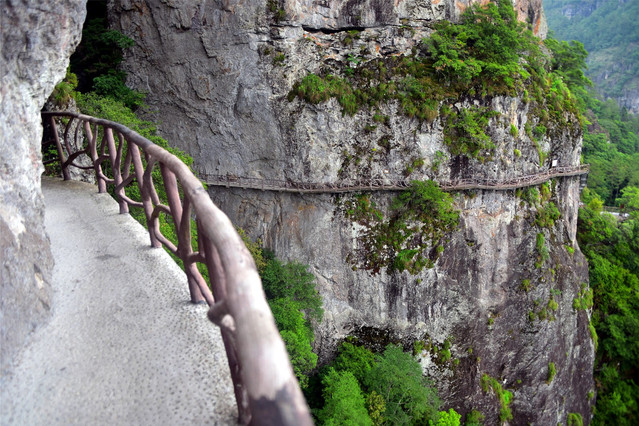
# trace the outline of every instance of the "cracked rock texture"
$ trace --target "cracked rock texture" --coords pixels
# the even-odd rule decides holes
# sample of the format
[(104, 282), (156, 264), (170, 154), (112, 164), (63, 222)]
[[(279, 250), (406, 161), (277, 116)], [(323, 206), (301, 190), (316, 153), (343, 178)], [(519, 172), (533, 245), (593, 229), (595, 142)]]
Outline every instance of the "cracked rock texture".
[[(496, 97), (484, 100), (467, 97), (449, 106), (455, 111), (478, 105), (501, 113), (491, 119), (488, 132), (495, 145), (494, 154), (484, 162), (450, 154), (445, 144), (441, 119), (426, 124), (401, 116), (397, 102), (382, 104), (378, 114), (390, 117), (383, 123), (373, 120), (373, 111), (361, 110), (353, 116), (344, 115), (335, 99), (316, 105), (286, 99), (294, 83), (310, 72), (343, 73), (354, 57), (367, 62), (410, 53), (441, 19), (455, 20), (467, 3), (449, 1), (286, 1), (270, 5), (265, 1), (169, 1), (119, 0), (110, 5), (110, 23), (137, 42), (123, 62), (132, 87), (149, 92), (148, 104), (159, 111), (162, 133), (169, 141), (192, 155), (200, 175), (232, 175), (309, 182), (334, 182), (346, 179), (404, 179), (407, 164), (421, 157), (423, 163), (409, 178), (448, 181), (466, 177), (505, 178), (547, 170), (553, 165), (579, 165), (582, 139), (577, 125), (553, 130), (539, 141), (539, 149), (549, 155), (543, 163), (525, 128), (539, 124), (528, 103), (518, 97)], [(499, 402), (494, 393), (481, 390), (480, 381), (483, 373), (495, 378), (514, 394), (512, 424), (564, 424), (568, 413), (577, 412), (589, 420), (594, 348), (588, 331), (589, 313), (572, 309), (572, 302), (588, 279), (586, 260), (578, 249), (575, 236), (579, 191), (579, 178), (561, 178), (551, 183), (551, 197), (562, 217), (546, 229), (533, 224), (538, 207), (523, 201), (515, 191), (477, 191), (453, 194), (461, 214), (459, 227), (451, 235), (434, 267), (416, 275), (386, 272), (375, 275), (358, 268), (360, 226), (345, 218), (344, 203), (350, 196), (297, 194), (209, 187), (214, 201), (240, 226), (279, 256), (308, 263), (317, 277), (327, 314), (317, 330), (316, 348), (322, 361), (328, 360), (340, 339), (352, 334), (380, 346), (390, 341), (428, 343), (420, 356), (425, 373), (434, 379), (446, 404), (464, 415), (474, 408), (485, 414), (487, 424), (498, 423)], [(516, 3), (520, 19), (529, 19), (539, 35), (545, 35), (545, 23), (540, 1)], [(543, 233), (550, 258), (537, 268), (537, 234)], [(389, 206), (393, 193), (375, 193), (370, 196), (381, 207)], [(448, 339), (452, 358), (446, 362), (440, 354)], [(556, 364), (557, 375), (547, 384), (549, 362)], [(528, 292), (521, 287), (525, 279), (531, 282)], [(555, 310), (548, 307), (551, 300), (558, 304)], [(357, 38), (347, 31), (357, 29)]]
[(71, 54), (80, 40), (86, 0), (4, 0), (1, 9), (2, 83), (0, 87), (0, 120), (2, 124), (0, 135), (0, 247), (2, 267), (0, 274), (0, 370), (3, 374), (9, 369), (14, 357), (31, 331), (48, 318), (50, 309), (51, 277), (53, 262), (43, 224), (44, 205), (40, 188), (40, 176), (43, 170), (40, 149), (42, 131), (40, 110), (57, 82), (63, 78)]

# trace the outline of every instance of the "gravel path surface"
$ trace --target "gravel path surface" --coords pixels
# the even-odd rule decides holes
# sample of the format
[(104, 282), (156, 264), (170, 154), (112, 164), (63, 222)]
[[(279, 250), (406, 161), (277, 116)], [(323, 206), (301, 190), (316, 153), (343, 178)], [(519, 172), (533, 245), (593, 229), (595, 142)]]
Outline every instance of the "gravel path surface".
[(53, 312), (50, 322), (35, 331), (9, 376), (0, 378), (0, 425), (116, 425), (125, 424), (148, 425), (236, 424), (236, 411), (232, 385), (222, 341), (218, 329), (206, 319), (207, 306), (190, 304), (185, 275), (163, 249), (151, 249), (147, 232), (131, 216), (118, 214), (118, 204), (107, 194), (98, 194), (94, 185), (43, 178), (43, 188), (46, 205), (46, 225), (55, 258)]

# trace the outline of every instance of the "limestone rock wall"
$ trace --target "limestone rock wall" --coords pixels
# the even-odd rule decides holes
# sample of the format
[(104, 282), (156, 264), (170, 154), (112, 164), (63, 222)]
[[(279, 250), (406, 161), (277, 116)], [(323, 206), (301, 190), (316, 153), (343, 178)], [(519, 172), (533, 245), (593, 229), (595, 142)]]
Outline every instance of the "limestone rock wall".
[[(495, 97), (486, 101), (467, 96), (449, 106), (455, 111), (478, 105), (500, 112), (490, 121), (489, 134), (495, 144), (494, 155), (484, 162), (451, 155), (445, 145), (441, 118), (425, 124), (401, 115), (396, 101), (380, 105), (378, 113), (389, 118), (382, 123), (374, 120), (373, 111), (361, 110), (352, 116), (343, 114), (335, 99), (316, 105), (287, 99), (294, 82), (311, 72), (340, 72), (356, 57), (371, 60), (399, 56), (416, 49), (438, 19), (455, 19), (466, 3), (447, 1), (364, 2), (168, 1), (123, 0), (114, 2), (110, 10), (112, 24), (137, 42), (123, 63), (133, 87), (148, 92), (164, 137), (194, 156), (196, 169), (203, 175), (232, 175), (309, 182), (334, 182), (351, 178), (397, 179), (405, 177), (407, 164), (418, 158), (424, 161), (409, 177), (445, 181), (466, 177), (507, 178), (549, 169), (553, 165), (579, 165), (582, 138), (577, 126), (555, 131), (539, 140), (539, 149), (549, 155), (541, 166), (538, 151), (525, 129), (538, 123), (527, 102), (518, 97)], [(594, 349), (588, 330), (588, 312), (572, 310), (572, 302), (587, 279), (587, 266), (575, 240), (579, 179), (560, 179), (552, 184), (552, 198), (562, 215), (554, 225), (543, 229), (533, 224), (538, 208), (526, 202), (514, 191), (475, 191), (454, 195), (461, 218), (434, 267), (416, 275), (383, 271), (376, 275), (357, 267), (358, 239), (361, 229), (343, 214), (348, 196), (280, 193), (210, 187), (210, 195), (234, 221), (281, 256), (307, 263), (317, 277), (326, 312), (315, 342), (322, 360), (328, 359), (339, 339), (351, 334), (373, 342), (402, 341), (406, 346), (421, 340), (431, 345), (421, 354), (424, 371), (436, 380), (447, 405), (464, 414), (475, 408), (485, 413), (487, 424), (496, 424), (500, 406), (495, 394), (481, 390), (480, 379), (486, 373), (514, 392), (513, 424), (554, 424), (565, 421), (568, 412), (577, 412), (589, 419)], [(540, 2), (516, 4), (521, 18), (538, 22), (538, 32), (545, 26)], [(536, 237), (542, 232), (549, 248), (549, 261), (536, 268)], [(452, 360), (443, 362), (435, 350), (449, 340)], [(382, 208), (388, 207), (393, 194), (377, 193), (370, 197)], [(557, 376), (546, 384), (549, 362), (556, 364)], [(549, 315), (547, 306), (551, 299), (558, 305)], [(521, 288), (525, 279), (532, 283), (528, 291)], [(360, 32), (347, 41), (353, 28)]]
[(3, 0), (1, 13), (2, 81), (0, 88), (0, 121), (2, 128), (0, 135), (0, 245), (0, 257), (2, 265), (0, 273), (0, 371), (4, 374), (30, 331), (47, 319), (50, 310), (51, 276), (53, 262), (43, 224), (44, 205), (40, 187), (40, 176), (43, 170), (40, 151), (42, 129), (39, 111), (56, 84), (64, 77), (69, 58), (80, 39), (86, 0)]

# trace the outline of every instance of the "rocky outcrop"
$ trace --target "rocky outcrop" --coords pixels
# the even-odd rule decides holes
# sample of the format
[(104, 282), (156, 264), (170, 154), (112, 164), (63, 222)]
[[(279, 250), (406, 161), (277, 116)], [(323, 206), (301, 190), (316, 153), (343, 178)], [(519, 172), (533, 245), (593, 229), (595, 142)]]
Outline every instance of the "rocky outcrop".
[[(132, 87), (149, 92), (149, 104), (158, 110), (163, 135), (193, 156), (200, 175), (229, 175), (307, 182), (336, 182), (351, 179), (431, 179), (447, 181), (469, 177), (502, 179), (549, 169), (553, 165), (578, 165), (581, 151), (580, 130), (570, 115), (565, 118), (573, 124), (552, 130), (535, 145), (529, 133), (540, 121), (524, 98), (503, 96), (481, 99), (468, 95), (447, 106), (454, 112), (476, 107), (498, 112), (490, 120), (488, 133), (496, 148), (486, 161), (451, 154), (444, 141), (444, 119), (421, 122), (402, 115), (398, 101), (383, 102), (375, 112), (363, 107), (353, 115), (344, 114), (335, 98), (313, 106), (289, 95), (294, 83), (309, 73), (344, 74), (354, 61), (388, 60), (412, 52), (439, 19), (455, 19), (466, 4), (452, 1), (358, 2), (185, 2), (116, 1), (110, 11), (114, 26), (136, 41), (124, 62)], [(574, 411), (588, 420), (594, 351), (588, 329), (589, 313), (571, 308), (587, 279), (587, 265), (575, 242), (579, 179), (567, 178), (550, 183), (543, 202), (525, 202), (526, 195), (515, 191), (472, 191), (453, 195), (460, 214), (459, 228), (447, 236), (444, 249), (432, 268), (414, 275), (381, 269), (378, 275), (362, 268), (361, 224), (353, 221), (346, 211), (352, 196), (331, 194), (297, 194), (210, 187), (211, 196), (235, 222), (281, 256), (307, 263), (316, 275), (327, 313), (318, 329), (317, 350), (325, 361), (339, 340), (351, 334), (374, 343), (394, 341), (421, 346), (423, 370), (435, 379), (446, 404), (465, 414), (476, 408), (486, 415), (487, 424), (496, 424), (500, 409), (495, 393), (482, 390), (481, 379), (486, 373), (513, 392), (513, 424), (555, 424)], [(557, 205), (562, 218), (545, 226), (534, 225), (538, 213), (550, 200)], [(540, 3), (517, 4), (520, 17), (528, 16), (542, 28), (543, 16)], [(386, 212), (394, 194), (375, 192), (369, 198)], [(548, 250), (547, 259), (540, 262), (538, 244), (541, 234)], [(556, 376), (547, 383), (550, 362), (556, 367)], [(451, 352), (450, 360), (440, 355), (446, 345)]]
[(3, 2), (2, 16), (2, 83), (0, 87), (2, 131), (0, 135), (0, 212), (0, 245), (2, 264), (0, 276), (0, 371), (4, 374), (29, 333), (47, 318), (50, 310), (51, 276), (53, 262), (43, 224), (44, 205), (40, 188), (40, 176), (43, 170), (40, 149), (42, 131), (40, 109), (56, 83), (63, 79), (69, 57), (79, 41), (85, 14), (85, 0), (42, 1), (38, 0), (9, 0)]

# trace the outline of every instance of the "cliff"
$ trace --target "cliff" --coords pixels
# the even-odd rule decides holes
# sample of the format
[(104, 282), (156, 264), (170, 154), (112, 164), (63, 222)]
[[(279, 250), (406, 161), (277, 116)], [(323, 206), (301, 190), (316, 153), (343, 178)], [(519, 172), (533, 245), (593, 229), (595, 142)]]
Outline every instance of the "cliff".
[[(399, 100), (382, 101), (374, 108), (357, 108), (347, 113), (335, 97), (312, 104), (301, 99), (294, 90), (308, 73), (349, 77), (370, 65), (371, 74), (400, 67), (402, 58), (422, 49), (420, 41), (433, 33), (433, 25), (440, 20), (456, 20), (467, 4), (449, 1), (359, 2), (165, 2), (115, 1), (110, 11), (112, 24), (137, 42), (123, 63), (134, 88), (149, 92), (149, 104), (158, 111), (163, 135), (191, 154), (202, 177), (234, 176), (295, 182), (332, 183), (359, 180), (389, 182), (407, 178), (449, 182), (464, 178), (505, 179), (548, 170), (553, 165), (578, 166), (582, 139), (575, 116), (566, 111), (563, 122), (534, 137), (531, 130), (541, 125), (539, 109), (524, 95), (481, 96), (468, 92), (446, 105), (447, 115), (434, 113), (427, 121), (409, 117)], [(559, 178), (538, 190), (542, 192), (483, 190), (452, 193), (460, 219), (455, 229), (421, 247), (433, 265), (414, 274), (373, 262), (366, 237), (374, 226), (356, 213), (360, 200), (387, 218), (395, 193), (375, 190), (363, 199), (350, 194), (301, 194), (210, 186), (211, 196), (235, 222), (281, 256), (307, 263), (317, 277), (326, 312), (315, 343), (321, 359), (327, 360), (339, 340), (351, 334), (378, 345), (391, 341), (420, 345), (423, 370), (436, 381), (446, 404), (465, 414), (476, 408), (486, 415), (487, 424), (496, 424), (501, 407), (493, 391), (482, 389), (481, 380), (487, 374), (513, 392), (513, 424), (557, 424), (573, 411), (589, 420), (594, 348), (588, 329), (588, 312), (571, 307), (588, 279), (587, 266), (575, 240), (579, 187), (578, 178)], [(463, 117), (466, 111), (486, 116), (488, 139), (495, 145), (480, 156), (456, 153), (446, 141), (452, 116)], [(516, 4), (519, 18), (529, 19), (540, 36), (546, 31), (540, 2)], [(540, 225), (538, 219), (552, 201), (558, 208), (559, 218)], [(557, 374), (547, 381), (551, 362)], [(440, 355), (449, 346), (450, 360)]]
[(0, 371), (4, 375), (30, 332), (49, 317), (51, 288), (50, 281), (53, 262), (43, 224), (44, 205), (40, 187), (40, 176), (43, 170), (40, 151), (42, 131), (40, 110), (54, 87), (64, 76), (70, 55), (80, 40), (81, 29), (85, 14), (85, 0), (48, 1), (12, 0), (3, 2), (1, 22), (2, 70), (2, 83), (0, 87), (0, 115), (2, 122), (0, 162), (0, 249), (2, 264), (0, 276)]

